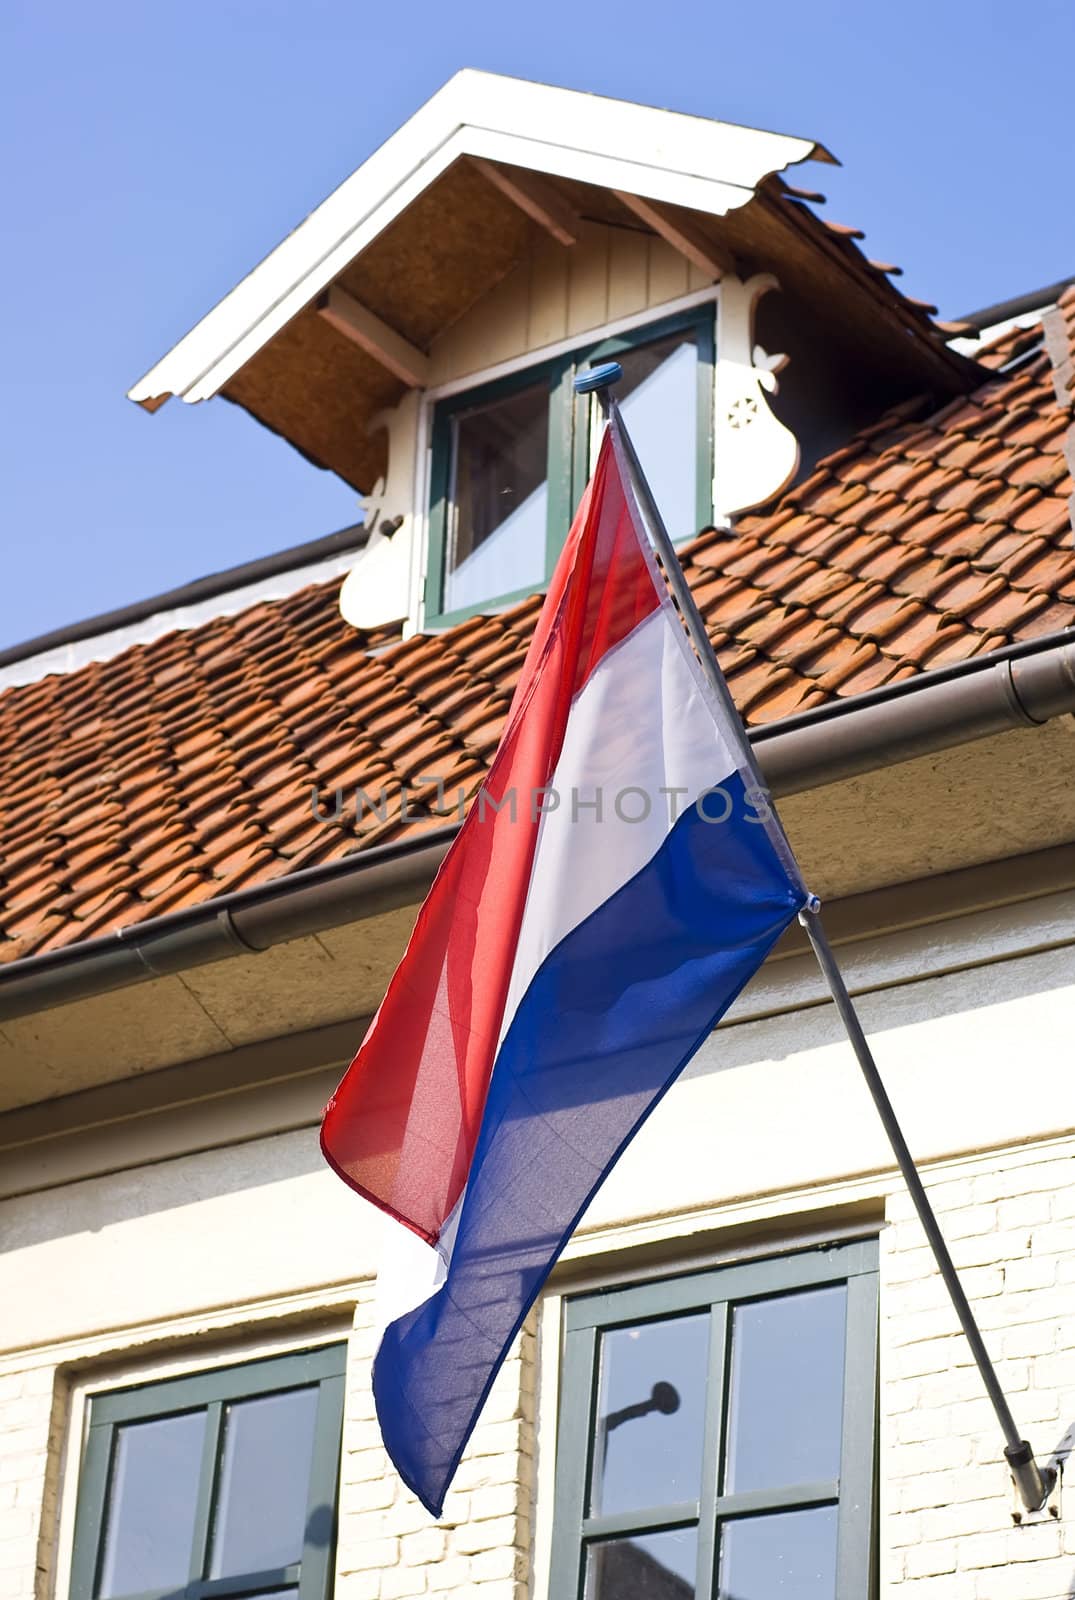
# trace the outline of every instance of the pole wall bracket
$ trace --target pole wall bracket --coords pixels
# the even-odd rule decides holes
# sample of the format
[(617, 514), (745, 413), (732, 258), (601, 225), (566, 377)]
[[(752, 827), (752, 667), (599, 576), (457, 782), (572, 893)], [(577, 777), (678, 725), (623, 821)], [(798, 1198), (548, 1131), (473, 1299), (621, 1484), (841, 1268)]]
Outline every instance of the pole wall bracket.
[(1031, 1517), (1059, 1519), (1061, 1515), (1062, 1466), (1058, 1464), (1038, 1467), (1030, 1446), (1024, 1441), (1020, 1447), (1010, 1447), (1004, 1451), (1010, 1470), (1011, 1500), (1011, 1514), (1013, 1523), (1018, 1526)]

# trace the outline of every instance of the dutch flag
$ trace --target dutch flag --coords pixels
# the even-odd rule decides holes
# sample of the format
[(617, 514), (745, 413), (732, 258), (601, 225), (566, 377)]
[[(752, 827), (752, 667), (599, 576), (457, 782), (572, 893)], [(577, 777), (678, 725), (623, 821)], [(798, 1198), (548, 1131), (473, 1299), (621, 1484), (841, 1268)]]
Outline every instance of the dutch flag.
[(808, 898), (793, 859), (758, 790), (745, 736), (703, 674), (643, 529), (615, 415), (549, 590), (489, 775), (439, 871), (382, 1005), (325, 1115), (321, 1144), (328, 1162), (356, 1190), (396, 1220), (391, 1253), (406, 1285), (374, 1359), (373, 1388), (385, 1446), (406, 1484), (437, 1515), (497, 1370), (566, 1241), (623, 1149)]

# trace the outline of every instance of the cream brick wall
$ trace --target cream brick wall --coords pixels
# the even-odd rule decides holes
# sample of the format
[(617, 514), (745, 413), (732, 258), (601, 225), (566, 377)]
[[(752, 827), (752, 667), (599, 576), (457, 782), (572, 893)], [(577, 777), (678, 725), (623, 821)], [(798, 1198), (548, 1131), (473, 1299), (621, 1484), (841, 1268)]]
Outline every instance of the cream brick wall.
[[(896, 1189), (886, 1204), (889, 1226), (881, 1234), (881, 1505), (883, 1589), (916, 1600), (1066, 1600), (1075, 1593), (1075, 1522), (1070, 1490), (1065, 1519), (1037, 1518), (1014, 1527), (999, 1429), (905, 1190)], [(1016, 1419), (1042, 1461), (1050, 1458), (1075, 1418), (1075, 1140), (947, 1165), (944, 1180), (929, 1183), (930, 1193)]]
[[(883, 1197), (887, 1225), (881, 1231), (880, 1533), (883, 1592), (915, 1600), (1067, 1600), (1075, 1593), (1075, 1520), (1040, 1519), (1014, 1528), (999, 1431), (904, 1190), (892, 1176), (863, 1182), (860, 1193)], [(529, 1323), (497, 1380), (439, 1522), (434, 1522), (399, 1481), (384, 1453), (374, 1415), (369, 1373), (376, 1340), (373, 1285), (367, 1281), (355, 1289), (341, 1468), (336, 1589), (337, 1600), (409, 1600), (424, 1595), (450, 1600), (550, 1600), (534, 1587), (532, 1521), (537, 1443), (550, 1447), (555, 1431), (555, 1396), (537, 1395), (536, 1334)], [(929, 1189), (1021, 1427), (1044, 1458), (1058, 1446), (1075, 1418), (1075, 1142), (1075, 1137), (946, 1162), (925, 1173)], [(68, 1381), (78, 1382), (79, 1363), (28, 1361), (0, 1372), (0, 1600), (48, 1600), (65, 1593), (67, 1553), (56, 1559)], [(193, 1362), (212, 1330), (207, 1323), (171, 1349)], [(775, 1195), (766, 1208), (771, 1219), (794, 1207)], [(228, 1338), (244, 1325), (241, 1312), (227, 1313)], [(95, 1364), (111, 1342), (103, 1337), (86, 1354)], [(251, 1339), (265, 1341), (265, 1322), (250, 1321)], [(63, 1497), (69, 1535), (71, 1495)]]
[(0, 1600), (28, 1600), (52, 1591), (54, 1540), (65, 1417), (65, 1389), (51, 1364), (0, 1374)]

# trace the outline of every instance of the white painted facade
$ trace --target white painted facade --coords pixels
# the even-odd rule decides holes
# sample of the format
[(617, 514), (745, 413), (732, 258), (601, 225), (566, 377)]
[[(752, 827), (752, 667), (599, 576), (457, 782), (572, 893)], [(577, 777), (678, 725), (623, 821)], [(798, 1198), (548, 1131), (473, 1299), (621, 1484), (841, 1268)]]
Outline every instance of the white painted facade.
[[(11, 1600), (66, 1600), (80, 1433), (87, 1392), (345, 1335), (351, 1344), (336, 1565), (339, 1600), (379, 1600), (438, 1593), (492, 1600), (546, 1600), (554, 1491), (560, 1319), (566, 1293), (871, 1233), (881, 1240), (880, 1554), (883, 1590), (923, 1600), (1047, 1600), (1067, 1594), (1075, 1567), (1071, 1524), (1044, 1517), (1014, 1528), (997, 1428), (850, 1054), (805, 955), (771, 963), (695, 1060), (600, 1192), (491, 1396), (439, 1526), (402, 1489), (380, 1448), (369, 1391), (374, 1285), (381, 1232), (377, 1215), (322, 1166), (316, 1142), (317, 1100), (310, 1099), (305, 1127), (139, 1166), (137, 1121), (115, 1129), (117, 1171), (0, 1204), (0, 1527), (0, 1593)], [(1075, 893), (1068, 891), (857, 940), (842, 951), (844, 967), (1020, 1422), (1044, 1456), (1060, 1445), (1075, 1415), (1075, 1088), (1063, 1058), (1075, 1008)]]

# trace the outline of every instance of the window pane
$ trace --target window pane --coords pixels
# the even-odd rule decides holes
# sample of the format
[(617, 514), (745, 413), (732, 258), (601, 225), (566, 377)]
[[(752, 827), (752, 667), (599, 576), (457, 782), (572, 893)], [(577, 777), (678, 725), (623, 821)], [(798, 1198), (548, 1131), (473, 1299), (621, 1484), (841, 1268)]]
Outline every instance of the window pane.
[(156, 1420), (118, 1426), (115, 1431), (98, 1596), (109, 1597), (184, 1586), (189, 1580), (195, 1515), (206, 1417), (203, 1410)]
[(839, 1286), (738, 1305), (733, 1314), (731, 1387), (726, 1493), (768, 1489), (837, 1478), (840, 1468), (846, 1304), (846, 1287)]
[(818, 1600), (835, 1600), (837, 1515), (835, 1506), (760, 1517), (725, 1524), (722, 1538), (718, 1600)]
[(688, 331), (628, 351), (618, 358), (625, 375), (615, 388), (622, 414), (659, 509), (673, 540), (682, 541), (698, 533), (697, 496), (698, 462), (698, 378), (696, 333)]
[(214, 1578), (281, 1568), (301, 1559), (306, 1519), (318, 1390), (313, 1387), (230, 1404), (224, 1409), (222, 1454), (214, 1520), (210, 1576)]
[(585, 1600), (691, 1600), (695, 1593), (695, 1576), (697, 1560), (697, 1531), (693, 1528), (601, 1542), (588, 1547)]
[(476, 604), (533, 584), (537, 588), (544, 584), (546, 572), (547, 461), (550, 395), (547, 383), (542, 382), (458, 416), (453, 423), (453, 530), (449, 545), (443, 603), (446, 610)]
[(591, 1483), (591, 1510), (601, 1514), (658, 1507), (696, 1499), (699, 1495), (705, 1415), (709, 1328), (708, 1313), (610, 1330), (601, 1338), (599, 1398)]

